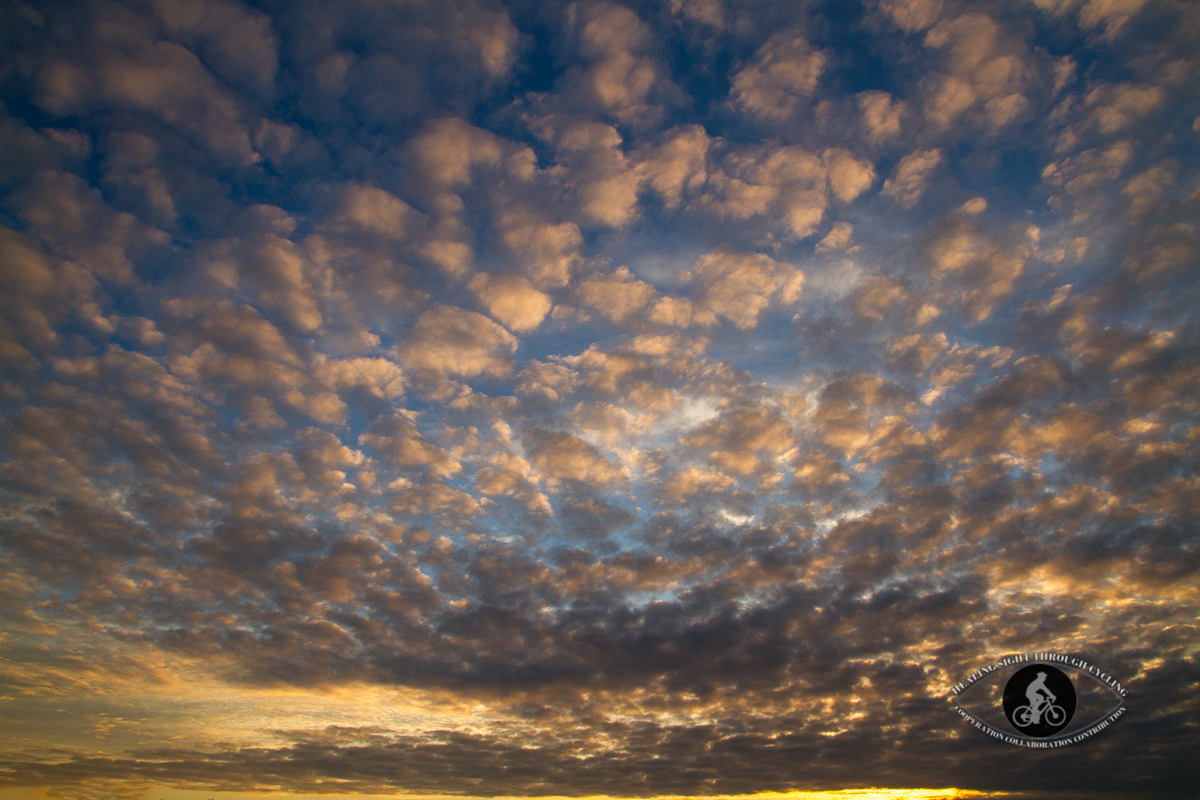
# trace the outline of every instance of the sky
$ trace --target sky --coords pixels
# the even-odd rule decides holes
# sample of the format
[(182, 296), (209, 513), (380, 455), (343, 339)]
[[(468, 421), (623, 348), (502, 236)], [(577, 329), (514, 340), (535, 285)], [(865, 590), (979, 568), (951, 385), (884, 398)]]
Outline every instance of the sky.
[[(1200, 768), (1200, 5), (1182, 0), (578, 0), (256, 0), (8, 1), (0, 13), (0, 798), (503, 797), (1186, 797)], [(1053, 651), (1093, 663), (1128, 687), (1127, 714), (1105, 732), (1063, 750), (1033, 751), (996, 741), (961, 720), (947, 697), (955, 683), (1007, 654)], [(1103, 693), (1077, 674), (1082, 725)], [(996, 681), (974, 696), (982, 715), (1003, 689)]]

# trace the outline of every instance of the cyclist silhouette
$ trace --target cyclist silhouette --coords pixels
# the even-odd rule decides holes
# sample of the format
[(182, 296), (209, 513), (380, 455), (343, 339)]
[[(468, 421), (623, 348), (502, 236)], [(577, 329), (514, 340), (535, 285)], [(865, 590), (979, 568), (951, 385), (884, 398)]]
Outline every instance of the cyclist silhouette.
[(1047, 673), (1038, 671), (1036, 678), (1026, 688), (1025, 694), (1030, 704), (1017, 709), (1012, 713), (1016, 724), (1022, 727), (1038, 724), (1041, 720), (1044, 711), (1047, 723), (1051, 725), (1058, 725), (1065, 721), (1066, 714), (1063, 709), (1053, 704), (1058, 698), (1045, 684)]
[(1045, 684), (1047, 673), (1043, 672), (1038, 672), (1035, 680), (1030, 683), (1025, 692), (1026, 696), (1035, 715), (1035, 719), (1040, 716), (1043, 705), (1051, 703), (1057, 699), (1056, 695), (1047, 688)]

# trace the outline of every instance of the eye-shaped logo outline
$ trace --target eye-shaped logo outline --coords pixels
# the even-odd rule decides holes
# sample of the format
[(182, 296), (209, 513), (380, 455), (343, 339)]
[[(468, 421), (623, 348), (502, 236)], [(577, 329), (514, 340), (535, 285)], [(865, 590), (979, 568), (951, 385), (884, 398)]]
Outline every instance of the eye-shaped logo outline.
[[(1042, 749), (1062, 747), (1083, 741), (1108, 727), (1125, 713), (1125, 700), (1129, 690), (1105, 671), (1081, 658), (1055, 653), (1025, 653), (1005, 657), (974, 672), (951, 688), (950, 698), (955, 712), (975, 727), (995, 738), (1013, 745)], [(1002, 731), (969, 711), (959, 703), (959, 699), (969, 693), (983, 679), (1009, 667), (1026, 667), (1040, 663), (1052, 666), (1057, 670), (1069, 669), (1077, 676), (1087, 676), (1098, 683), (1116, 698), (1116, 704), (1099, 719), (1082, 731), (1060, 731), (1051, 736), (1031, 737), (1014, 728), (1013, 732)]]

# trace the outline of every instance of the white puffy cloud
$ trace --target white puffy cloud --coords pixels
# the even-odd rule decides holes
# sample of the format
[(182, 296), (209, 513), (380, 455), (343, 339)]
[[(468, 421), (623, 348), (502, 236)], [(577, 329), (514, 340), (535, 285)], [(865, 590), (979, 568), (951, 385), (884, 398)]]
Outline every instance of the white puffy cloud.
[(906, 32), (911, 33), (929, 28), (937, 19), (943, 6), (943, 0), (880, 0), (879, 5), (881, 10), (899, 27)]
[(48, 170), (39, 173), (9, 197), (8, 202), (29, 227), (30, 231), (41, 239), (55, 252), (76, 262), (100, 279), (124, 283), (132, 278), (132, 263), (129, 258), (129, 250), (146, 241), (163, 240), (161, 232), (148, 229), (130, 214), (116, 211), (108, 207), (99, 191), (89, 186), (75, 175), (57, 170)]
[(927, 33), (924, 40), (926, 47), (946, 51), (945, 71), (926, 79), (925, 115), (938, 128), (949, 128), (969, 113), (987, 128), (996, 131), (1017, 119), (1031, 107), (1026, 92), (1034, 74), (1033, 57), (1023, 43), (985, 13), (970, 13), (940, 22)]
[(714, 252), (702, 256), (692, 267), (692, 273), (700, 287), (697, 302), (713, 313), (734, 323), (739, 329), (755, 328), (760, 313), (777, 294), (785, 304), (794, 303), (801, 293), (805, 277), (803, 272), (789, 264), (778, 262), (764, 254), (741, 254), (726, 252)]
[(958, 209), (960, 213), (973, 216), (983, 213), (989, 207), (986, 199), (982, 197), (976, 197), (963, 203)]
[(442, 449), (424, 437), (411, 420), (400, 414), (390, 414), (375, 420), (358, 439), (358, 445), (377, 455), (386, 463), (395, 469), (412, 468), (426, 469), (432, 474), (441, 477), (449, 477), (461, 472), (461, 464)]
[(505, 451), (497, 454), (489, 458), (486, 465), (477, 471), (475, 481), (475, 488), (480, 494), (494, 496), (510, 497), (522, 502), (528, 513), (544, 517), (553, 513), (547, 496), (540, 491), (539, 483), (534, 470), (526, 459), (512, 452)]
[[(785, 453), (795, 445), (797, 440), (793, 428), (775, 409), (761, 406), (747, 406), (734, 404), (724, 410), (716, 417), (698, 426), (682, 440), (685, 445), (706, 455), (708, 459), (725, 470), (742, 476), (746, 476), (766, 471), (768, 463), (767, 458)], [(725, 482), (716, 476), (709, 476), (707, 482), (718, 485)], [(703, 475), (696, 475), (699, 479), (704, 480)]]
[(1146, 4), (1147, 0), (1087, 0), (1080, 12), (1080, 23), (1087, 28), (1095, 28), (1103, 25), (1107, 36), (1115, 36), (1126, 23)]
[(360, 452), (347, 447), (335, 436), (323, 430), (310, 427), (297, 432), (295, 451), (296, 462), (310, 483), (321, 489), (339, 489), (346, 485), (347, 474), (346, 470), (361, 465), (364, 461), (364, 455)]
[[(1111, 644), (1115, 665), (1171, 701), (1194, 618), (1196, 481), (1190, 473), (1200, 393), (1195, 347), (1195, 61), (1185, 5), (1041, 0), (1061, 21), (1031, 7), (883, 0), (838, 9), (712, 0), (538, 4), (480, 1), (237, 4), (229, 0), (84, 1), (0, 6), (8, 70), (0, 94), (0, 477), (5, 505), (0, 581), (6, 649), (0, 672), (28, 748), (5, 779), (95, 795), (94, 774), (185, 783), (219, 760), (225, 790), (250, 789), (266, 774), (285, 792), (341, 781), (347, 791), (384, 795), (397, 787), (371, 764), (396, 762), (410, 793), (743, 794), (788, 785), (798, 751), (839, 781), (850, 741), (856, 778), (917, 785), (921, 751), (956, 775), (954, 737), (932, 740), (919, 702), (986, 660), (979, 641), (1077, 651), (1088, 637)], [(1178, 789), (1193, 749), (1153, 719), (1139, 729), (1164, 778), (1112, 761), (1104, 785)], [(147, 760), (119, 757), (193, 735), (239, 745)], [(713, 753), (733, 742), (755, 776), (712, 770)], [(142, 712), (187, 688), (187, 715)], [(1150, 661), (1136, 621), (1160, 619)], [(405, 731), (389, 730), (378, 709), (402, 709)], [(1078, 785), (1079, 763), (1041, 788)], [(279, 704), (262, 686), (280, 687), (303, 702)], [(59, 719), (77, 720), (65, 756)], [(340, 724), (313, 730), (309, 711)], [(93, 716), (99, 694), (115, 716)]]
[(483, 315), (456, 307), (437, 305), (421, 314), (409, 334), (401, 351), (403, 362), (409, 369), (467, 377), (482, 375), (502, 376), (510, 371), (517, 341), (510, 333)]
[(395, 240), (404, 239), (410, 226), (418, 214), (411, 206), (388, 192), (373, 186), (361, 184), (350, 184), (344, 188), (335, 213), (331, 220), (331, 226), (351, 233), (360, 232), (382, 236)]
[(142, 112), (175, 129), (199, 145), (246, 167), (258, 160), (235, 97), (219, 83), (190, 50), (175, 43), (160, 41), (146, 44), (129, 52), (102, 50), (95, 57), (95, 63), (76, 63), (60, 59), (47, 64), (40, 74), (39, 104), (50, 113), (61, 115), (86, 113), (98, 107), (106, 106)]
[(864, 281), (851, 295), (851, 302), (855, 312), (859, 317), (866, 320), (881, 321), (893, 318), (912, 319), (920, 326), (938, 317), (942, 311), (927, 298), (919, 296), (903, 283), (876, 275)]
[(997, 302), (1014, 290), (1015, 283), (1024, 273), (1029, 253), (1024, 246), (1004, 247), (990, 241), (969, 223), (961, 222), (948, 229), (934, 240), (930, 246), (932, 273), (938, 280), (949, 283), (969, 318), (977, 322), (990, 316)]
[(594, 486), (610, 486), (627, 477), (627, 472), (604, 457), (592, 445), (566, 432), (535, 429), (525, 439), (525, 450), (529, 462), (552, 488), (558, 486), (564, 481), (575, 481)]
[(843, 203), (849, 203), (871, 187), (875, 179), (876, 174), (872, 164), (866, 161), (856, 159), (850, 151), (840, 147), (826, 150), (821, 157), (828, 174), (830, 188), (835, 198)]
[(654, 322), (670, 326), (685, 328), (694, 324), (704, 326), (714, 325), (717, 319), (711, 310), (698, 306), (686, 298), (664, 296), (655, 301), (650, 309), (649, 318)]
[(894, 138), (900, 134), (902, 117), (906, 110), (906, 104), (902, 101), (893, 99), (888, 93), (879, 91), (868, 91), (857, 95), (857, 102), (864, 126), (870, 139), (876, 142), (882, 142)]
[(582, 219), (589, 223), (620, 227), (630, 222), (635, 215), (640, 175), (621, 151), (622, 138), (615, 128), (609, 125), (590, 122), (576, 122), (568, 125), (557, 138), (559, 164), (568, 169), (572, 177), (567, 190), (577, 198)]
[(731, 99), (737, 107), (766, 120), (781, 121), (795, 115), (813, 96), (827, 60), (824, 54), (810, 45), (801, 33), (793, 31), (781, 31), (773, 36), (757, 50), (752, 61), (734, 75), (730, 92)]
[(258, 306), (282, 313), (290, 323), (307, 333), (321, 328), (322, 319), (316, 291), (313, 285), (313, 268), (305, 251), (279, 233), (288, 233), (295, 223), (283, 210), (270, 206), (257, 206), (247, 211), (248, 226), (260, 229), (243, 237), (215, 242), (203, 251), (201, 262), (206, 273), (226, 289), (246, 291)]
[(1129, 200), (1131, 214), (1135, 217), (1140, 217), (1156, 205), (1165, 195), (1168, 189), (1176, 183), (1177, 164), (1169, 161), (1154, 166), (1132, 177), (1121, 189), (1121, 194)]
[(501, 140), (493, 133), (473, 126), (458, 118), (444, 118), (431, 121), (406, 145), (410, 152), (420, 173), (435, 188), (457, 188), (470, 183), (473, 168), (479, 166), (493, 166), (499, 164), (503, 155)]
[(844, 203), (852, 201), (871, 186), (875, 178), (874, 167), (869, 161), (857, 158), (843, 147), (829, 148), (820, 156), (799, 145), (746, 151), (734, 151), (726, 156), (722, 169), (712, 172), (707, 183), (707, 192), (698, 202), (726, 217), (745, 219), (770, 213), (789, 234), (799, 239), (811, 235), (823, 219), (832, 198)]
[(520, 333), (526, 333), (537, 328), (550, 310), (552, 303), (550, 296), (536, 290), (526, 278), (517, 276), (491, 276), (481, 272), (471, 280), (469, 286), (491, 315), (511, 330)]
[(610, 274), (592, 276), (578, 284), (577, 293), (584, 304), (594, 309), (614, 322), (627, 322), (642, 310), (656, 297), (657, 293), (653, 286), (637, 279), (626, 267), (621, 267)]
[(672, 13), (691, 21), (701, 23), (716, 29), (722, 29), (725, 24), (725, 10), (721, 0), (670, 0), (670, 6)]
[(838, 222), (833, 225), (830, 231), (817, 245), (817, 251), (841, 250), (846, 248), (850, 242), (853, 231), (853, 225), (846, 222)]
[(196, 52), (209, 68), (226, 82), (259, 95), (267, 95), (272, 88), (278, 65), (278, 41), (269, 18), (237, 3), (218, 0), (154, 0), (153, 7), (168, 34)]
[(332, 390), (340, 392), (355, 388), (364, 388), (379, 397), (391, 400), (401, 397), (404, 392), (404, 382), (402, 369), (389, 359), (363, 357), (346, 359), (330, 358), (319, 354), (313, 366), (313, 374), (316, 379)]
[(1092, 215), (1104, 202), (1103, 188), (1116, 179), (1133, 159), (1135, 150), (1129, 141), (1120, 141), (1103, 148), (1090, 149), (1049, 164), (1043, 169), (1042, 176), (1044, 182), (1066, 192), (1051, 196), (1051, 205), (1065, 210), (1068, 199), (1074, 203), (1073, 222), (1081, 221)]
[(516, 388), (519, 394), (527, 396), (539, 396), (551, 401), (558, 401), (573, 393), (578, 382), (579, 377), (577, 372), (569, 367), (559, 364), (540, 362), (535, 361), (525, 368), (517, 377)]
[(465, 45), (477, 55), (486, 73), (494, 80), (506, 77), (511, 71), (517, 59), (520, 34), (505, 10), (492, 10), (477, 6), (458, 13), (459, 34), (453, 38), (453, 43)]
[(33, 354), (53, 346), (60, 339), (55, 329), (58, 319), (67, 312), (69, 305), (56, 295), (70, 293), (70, 286), (44, 252), (29, 238), (7, 228), (0, 228), (0, 312), (3, 318), (0, 358), (6, 365), (34, 367), (38, 364)]
[(942, 163), (943, 157), (939, 149), (915, 151), (903, 157), (897, 166), (892, 176), (885, 183), (881, 193), (895, 199), (902, 207), (909, 208), (913, 207), (924, 193), (933, 170)]
[(650, 151), (639, 165), (640, 171), (645, 180), (663, 199), (668, 208), (678, 208), (685, 193), (697, 191), (707, 179), (706, 161), (711, 141), (704, 129), (694, 124), (675, 128), (667, 132), (665, 141)]
[(572, 3), (567, 10), (568, 25), (577, 37), (578, 51), (586, 66), (569, 82), (567, 90), (575, 100), (627, 123), (648, 121), (659, 114), (654, 95), (655, 91), (671, 93), (675, 88), (656, 59), (652, 57), (653, 39), (649, 28), (630, 8), (603, 0)]
[(568, 283), (572, 269), (580, 262), (579, 249), (583, 242), (582, 232), (575, 222), (551, 222), (522, 209), (502, 212), (496, 222), (503, 243), (519, 266), (536, 287), (543, 289), (562, 286)]
[(1141, 84), (1121, 83), (1119, 84), (1104, 84), (1091, 90), (1086, 97), (1086, 104), (1093, 109), (1092, 114), (1102, 132), (1106, 134), (1117, 133), (1141, 121), (1141, 119), (1161, 105), (1166, 98), (1164, 91), (1158, 86)]
[(671, 503), (682, 503), (702, 492), (707, 496), (720, 493), (737, 485), (737, 480), (717, 470), (707, 470), (694, 466), (689, 466), (675, 473), (663, 484), (662, 491), (665, 499)]
[(1080, 26), (1092, 30), (1103, 27), (1105, 38), (1112, 38), (1119, 34), (1124, 25), (1146, 5), (1147, 0), (1063, 0), (1031, 0), (1035, 5), (1057, 16), (1061, 16), (1078, 9)]
[(106, 140), (105, 177), (108, 182), (125, 188), (131, 187), (141, 194), (153, 218), (163, 224), (169, 225), (175, 222), (178, 216), (168, 180), (159, 164), (160, 147), (153, 138), (137, 132), (120, 132), (109, 135)]

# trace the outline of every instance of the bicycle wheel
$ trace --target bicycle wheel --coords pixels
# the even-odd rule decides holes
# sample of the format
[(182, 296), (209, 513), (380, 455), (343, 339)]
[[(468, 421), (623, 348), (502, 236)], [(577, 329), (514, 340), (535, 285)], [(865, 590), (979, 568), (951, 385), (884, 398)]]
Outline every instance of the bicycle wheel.
[(1054, 726), (1060, 725), (1065, 721), (1066, 713), (1064, 709), (1056, 705), (1049, 705), (1045, 711), (1045, 720), (1047, 724)]
[(1026, 727), (1032, 724), (1034, 720), (1034, 713), (1031, 707), (1027, 705), (1017, 708), (1013, 713), (1013, 722), (1019, 727)]

